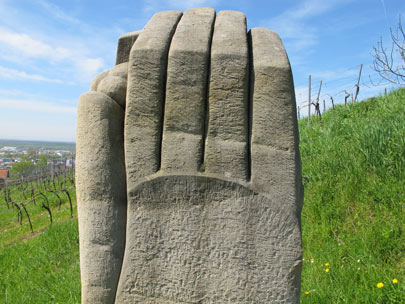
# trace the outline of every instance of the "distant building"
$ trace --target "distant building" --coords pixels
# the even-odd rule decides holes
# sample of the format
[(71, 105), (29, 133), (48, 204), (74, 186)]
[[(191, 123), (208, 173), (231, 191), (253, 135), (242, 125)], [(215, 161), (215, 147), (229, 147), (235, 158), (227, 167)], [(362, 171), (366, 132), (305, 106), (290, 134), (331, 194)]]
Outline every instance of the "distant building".
[(4, 146), (4, 147), (0, 149), (0, 151), (5, 152), (17, 152), (17, 147), (10, 147)]
[(66, 167), (74, 167), (75, 163), (74, 159), (66, 159)]
[(7, 169), (0, 169), (0, 182), (4, 182), (9, 176), (9, 170)]

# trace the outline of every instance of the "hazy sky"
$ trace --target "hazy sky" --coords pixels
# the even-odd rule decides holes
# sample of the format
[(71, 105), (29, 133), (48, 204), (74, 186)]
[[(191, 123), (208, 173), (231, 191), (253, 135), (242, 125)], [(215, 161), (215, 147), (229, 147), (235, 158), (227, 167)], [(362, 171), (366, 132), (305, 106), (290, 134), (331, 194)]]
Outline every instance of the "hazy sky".
[(99, 0), (0, 0), (0, 138), (71, 141), (75, 141), (76, 107), (79, 96), (88, 90), (92, 78), (101, 71), (111, 68), (115, 62), (117, 38), (124, 33), (141, 29), (155, 12), (163, 10), (185, 10), (189, 8), (206, 6), (213, 7), (218, 11), (226, 9), (242, 11), (246, 14), (249, 27), (266, 27), (275, 31), (281, 36), (291, 62), (296, 89), (297, 104), (303, 103), (307, 98), (308, 75), (312, 74), (313, 98), (315, 98), (319, 81), (323, 79), (321, 98), (329, 101), (329, 95), (335, 96), (335, 101), (342, 102), (344, 96), (343, 89), (353, 93), (360, 64), (364, 64), (360, 89), (360, 99), (383, 92), (384, 86), (372, 87), (369, 79), (379, 79), (371, 69), (372, 59), (370, 52), (381, 36), (389, 47), (389, 27), (395, 27), (400, 13), (405, 17), (405, 0), (285, 0), (281, 1), (223, 0), (145, 0), (141, 1)]

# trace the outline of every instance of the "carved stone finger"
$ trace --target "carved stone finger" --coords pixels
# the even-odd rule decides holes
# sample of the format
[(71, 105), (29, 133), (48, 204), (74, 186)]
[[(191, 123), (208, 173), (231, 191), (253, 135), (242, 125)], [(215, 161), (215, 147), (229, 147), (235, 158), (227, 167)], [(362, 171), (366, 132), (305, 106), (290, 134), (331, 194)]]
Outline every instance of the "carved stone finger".
[(79, 101), (77, 122), (76, 179), (80, 241), (80, 252), (82, 295), (82, 303), (114, 303), (115, 292), (121, 269), (125, 243), (126, 193), (126, 180), (124, 162), (123, 127), (124, 111), (111, 97), (99, 92), (89, 92), (81, 96)]
[(227, 177), (248, 180), (249, 176), (248, 139), (248, 108), (249, 60), (246, 25), (246, 18), (243, 13), (232, 11), (221, 11), (216, 18), (211, 51), (210, 73), (209, 86), (208, 121), (204, 162), (207, 173), (223, 175)]
[(252, 53), (251, 90), (252, 114), (251, 157), (251, 179), (254, 189), (265, 192), (275, 200), (281, 201), (295, 210), (300, 209), (302, 196), (301, 191), (301, 176), (300, 157), (298, 147), (299, 142), (294, 89), (292, 74), (288, 58), (281, 41), (277, 34), (267, 29), (261, 28), (254, 28), (250, 32)]
[(170, 46), (168, 64), (164, 121), (162, 144), (162, 169), (166, 171), (181, 170), (185, 172), (197, 172), (202, 161), (203, 156), (204, 132), (206, 113), (207, 80), (212, 29), (216, 10), (208, 8), (200, 8), (186, 11), (178, 25)]
[(182, 14), (178, 11), (168, 11), (155, 14), (147, 24), (132, 47), (129, 61), (128, 76), (127, 101), (125, 117), (125, 147), (127, 178), (128, 187), (131, 188), (141, 178), (150, 174), (157, 172), (160, 167), (161, 138), (162, 130), (162, 117), (167, 64), (167, 56), (171, 40)]

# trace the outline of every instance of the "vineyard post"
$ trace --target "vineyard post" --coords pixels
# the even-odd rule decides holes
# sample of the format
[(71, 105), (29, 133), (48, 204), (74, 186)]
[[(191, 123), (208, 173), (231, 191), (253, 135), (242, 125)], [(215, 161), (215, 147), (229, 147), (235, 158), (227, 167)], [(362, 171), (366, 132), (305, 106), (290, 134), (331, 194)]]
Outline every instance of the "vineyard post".
[(323, 99), (323, 114), (325, 111), (325, 99)]
[(361, 75), (362, 69), (363, 64), (360, 64), (360, 68), (357, 82), (356, 87), (355, 97), (354, 98), (354, 102), (356, 102), (358, 96), (359, 90), (359, 84)]
[(321, 79), (318, 92), (316, 102), (316, 108), (318, 113), (317, 113), (320, 117), (321, 115), (319, 107), (319, 99), (322, 85), (322, 81)]
[(311, 75), (309, 75), (309, 79), (308, 90), (309, 90), (308, 95), (308, 124), (310, 124), (311, 106)]
[(345, 107), (347, 104), (347, 99), (352, 95), (345, 90), (344, 92), (346, 93), (345, 98)]

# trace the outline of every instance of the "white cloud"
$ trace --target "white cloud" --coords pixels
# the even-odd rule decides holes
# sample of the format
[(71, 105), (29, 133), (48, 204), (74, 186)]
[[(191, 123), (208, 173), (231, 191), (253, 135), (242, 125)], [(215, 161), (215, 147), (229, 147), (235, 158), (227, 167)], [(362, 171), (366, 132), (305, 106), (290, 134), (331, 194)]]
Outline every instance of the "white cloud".
[(167, 9), (180, 10), (184, 11), (191, 8), (206, 7), (212, 7), (218, 4), (219, 0), (170, 0), (166, 1), (158, 0), (144, 0), (143, 12), (146, 14), (155, 13), (155, 12)]
[[(75, 79), (70, 78), (69, 83), (76, 80), (83, 82), (90, 82), (93, 77), (104, 67), (104, 60), (99, 57), (94, 58), (84, 55), (89, 52), (85, 47), (68, 48), (61, 46), (54, 46), (33, 37), (25, 33), (18, 33), (5, 28), (0, 28), (0, 46), (2, 46), (2, 53), (9, 54), (13, 54), (13, 56), (1, 56), (5, 59), (15, 63), (27, 60), (34, 60), (39, 59), (46, 60), (53, 65), (58, 64), (64, 64), (58, 70), (68, 70)], [(53, 80), (49, 77), (45, 77), (38, 75), (31, 75), (23, 71), (19, 72), (15, 70), (10, 70), (11, 74), (26, 79), (39, 80), (53, 82), (60, 82), (57, 80)], [(8, 72), (3, 69), (0, 73), (4, 74)]]
[(56, 5), (50, 2), (43, 0), (36, 0), (36, 4), (37, 3), (43, 7), (47, 12), (48, 10), (49, 15), (60, 20), (75, 24), (81, 24), (80, 20), (77, 19), (66, 13)]
[(0, 78), (22, 80), (22, 79), (29, 80), (58, 83), (63, 83), (61, 80), (57, 79), (52, 79), (36, 74), (29, 74), (25, 72), (0, 66)]
[(39, 100), (45, 103), (56, 103), (59, 105), (72, 106), (76, 107), (78, 102), (78, 98), (55, 98), (50, 96), (42, 95), (41, 92), (34, 92), (25, 90), (25, 87), (21, 87), (21, 89), (4, 89), (0, 88), (0, 99), (34, 101)]
[(341, 69), (329, 70), (320, 71), (312, 73), (312, 76), (315, 78), (321, 79), (325, 81), (331, 81), (347, 79), (349, 81), (355, 81), (359, 72), (358, 68), (354, 69)]
[(144, 2), (142, 10), (144, 14), (148, 14), (156, 12), (158, 10), (159, 4), (157, 0), (144, 0)]
[(211, 7), (215, 5), (219, 1), (215, 0), (169, 0), (169, 4), (174, 7), (176, 7), (179, 9), (183, 9), (183, 10), (192, 8), (205, 7)]
[(41, 41), (37, 40), (33, 38), (27, 34), (23, 33), (17, 33), (4, 28), (0, 28), (0, 43), (8, 47), (14, 51), (12, 52), (17, 52), (26, 57), (39, 58), (46, 58), (57, 61), (63, 60), (67, 58), (72, 55), (71, 51), (67, 49), (59, 47), (53, 47)]
[(311, 17), (316, 16), (325, 12), (332, 8), (337, 4), (343, 2), (341, 1), (331, 0), (327, 1), (321, 0), (308, 0), (304, 2), (301, 6), (294, 10), (288, 11), (284, 14), (296, 20), (298, 19), (302, 19)]
[(295, 52), (299, 52), (317, 44), (319, 40), (318, 35), (318, 29), (312, 24), (311, 19), (333, 9), (335, 7), (351, 0), (331, 0), (327, 1), (321, 0), (308, 0), (303, 2), (300, 6), (287, 10), (280, 15), (263, 22), (264, 26), (276, 31), (282, 38), (287, 40), (288, 48)]
[(76, 114), (76, 107), (61, 105), (55, 103), (51, 103), (35, 100), (9, 99), (11, 98), (0, 98), (0, 107), (4, 108), (16, 110), (22, 110), (39, 112), (54, 113), (63, 113)]
[(104, 60), (100, 58), (79, 58), (75, 61), (76, 71), (76, 78), (78, 79), (82, 82), (86, 82), (90, 79), (91, 80), (96, 75), (98, 71), (104, 67)]

